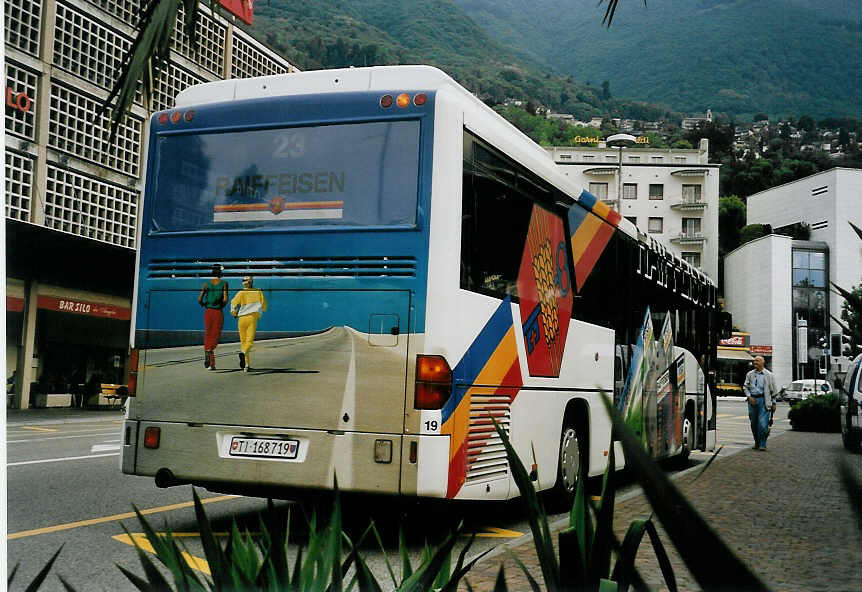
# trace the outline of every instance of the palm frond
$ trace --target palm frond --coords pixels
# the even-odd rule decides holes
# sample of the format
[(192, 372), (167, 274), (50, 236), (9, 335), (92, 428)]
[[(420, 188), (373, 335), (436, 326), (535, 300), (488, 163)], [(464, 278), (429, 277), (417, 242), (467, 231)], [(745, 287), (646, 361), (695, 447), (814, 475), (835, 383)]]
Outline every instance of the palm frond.
[(170, 56), (171, 41), (174, 33), (178, 12), (181, 2), (185, 9), (184, 28), (190, 39), (192, 47), (197, 48), (198, 0), (144, 0), (138, 24), (139, 31), (128, 52), (123, 56), (116, 80), (105, 101), (97, 111), (95, 116), (100, 117), (110, 111), (110, 142), (113, 142), (120, 125), (133, 104), (140, 83), (148, 103), (154, 87), (154, 77), (159, 70), (167, 64)]
[[(610, 27), (616, 10), (620, 0), (607, 0), (607, 5), (605, 13), (601, 24)], [(599, 6), (603, 5), (606, 0), (599, 0)], [(647, 2), (648, 1), (644, 0), (644, 6), (647, 7)]]

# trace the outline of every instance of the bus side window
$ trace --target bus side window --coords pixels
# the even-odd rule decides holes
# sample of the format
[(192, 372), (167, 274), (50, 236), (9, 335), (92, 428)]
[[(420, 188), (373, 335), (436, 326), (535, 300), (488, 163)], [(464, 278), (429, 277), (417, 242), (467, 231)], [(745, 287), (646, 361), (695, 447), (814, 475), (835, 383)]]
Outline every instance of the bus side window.
[(501, 298), (508, 296), (517, 297), (517, 280), (534, 203), (517, 184), (520, 172), (515, 164), (483, 144), (465, 131), (462, 192), (461, 288)]

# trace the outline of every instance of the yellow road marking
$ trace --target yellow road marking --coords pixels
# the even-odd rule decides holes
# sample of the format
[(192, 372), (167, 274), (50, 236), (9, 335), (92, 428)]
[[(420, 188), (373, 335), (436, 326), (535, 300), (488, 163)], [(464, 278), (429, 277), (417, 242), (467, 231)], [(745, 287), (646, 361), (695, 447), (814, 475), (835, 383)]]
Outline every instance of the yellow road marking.
[[(485, 527), (480, 531), (475, 533), (476, 538), (517, 538), (524, 534), (520, 532), (494, 527)], [(466, 534), (463, 536), (472, 536), (472, 533)]]
[(44, 432), (57, 432), (58, 430), (54, 428), (46, 428), (34, 426), (20, 426), (20, 429), (37, 431)]
[[(113, 539), (131, 546), (136, 546), (147, 552), (154, 554), (156, 553), (154, 549), (144, 533), (133, 533), (130, 535), (125, 534), (112, 536)], [(190, 567), (207, 575), (211, 575), (208, 563), (205, 559), (195, 556), (183, 551), (180, 553)], [(157, 533), (161, 536), (165, 536), (167, 533)], [(189, 535), (196, 535), (199, 533), (185, 533)]]
[[(133, 511), (124, 513), (68, 523), (13, 533), (8, 535), (7, 540), (11, 540), (55, 532), (109, 522), (137, 517)], [(140, 510), (141, 515), (147, 515), (190, 507), (194, 506), (193, 502), (184, 502), (176, 504)], [(201, 499), (202, 504), (214, 503), (237, 498), (240, 496), (230, 495)]]

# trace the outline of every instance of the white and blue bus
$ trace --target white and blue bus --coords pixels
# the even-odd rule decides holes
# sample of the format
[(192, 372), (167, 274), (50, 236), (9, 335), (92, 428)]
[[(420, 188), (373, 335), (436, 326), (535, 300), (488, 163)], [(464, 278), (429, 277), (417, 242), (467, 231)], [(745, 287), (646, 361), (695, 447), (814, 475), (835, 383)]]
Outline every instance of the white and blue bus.
[[(567, 181), (546, 152), (441, 71), (426, 66), (395, 66), (308, 72), (206, 83), (181, 92), (173, 109), (152, 116), (133, 317), (133, 368), (121, 464), (126, 474), (154, 476), (157, 486), (193, 483), (215, 491), (288, 497), (332, 488), (336, 474), (341, 490), (449, 499), (506, 499), (519, 495), (491, 419), (503, 426), (521, 457), (536, 467), (536, 487), (570, 499), (581, 468), (590, 476), (605, 471), (612, 431), (601, 397), (610, 397), (656, 459), (715, 447), (715, 400), (711, 387), (717, 338), (716, 287), (705, 275), (670, 254), (601, 201)], [(248, 275), (269, 303), (258, 322), (250, 371), (240, 371), (238, 322), (226, 314), (212, 370), (204, 367), (204, 319), (197, 298), (214, 265), (220, 266), (232, 300)]]

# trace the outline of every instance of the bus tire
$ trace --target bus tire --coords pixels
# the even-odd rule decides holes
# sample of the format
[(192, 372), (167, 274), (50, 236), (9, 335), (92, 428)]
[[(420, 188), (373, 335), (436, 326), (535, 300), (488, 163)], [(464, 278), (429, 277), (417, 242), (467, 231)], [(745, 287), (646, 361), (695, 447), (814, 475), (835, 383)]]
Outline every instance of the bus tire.
[(586, 447), (583, 443), (586, 435), (586, 429), (581, 422), (577, 421), (576, 415), (570, 412), (566, 414), (561, 432), (559, 449), (556, 481), (551, 493), (550, 510), (562, 512), (571, 510), (574, 501), (580, 474), (588, 474)]
[(686, 464), (693, 449), (694, 449), (695, 437), (695, 433), (693, 417), (693, 411), (689, 406), (686, 411), (682, 427), (682, 448), (679, 457), (680, 464)]

